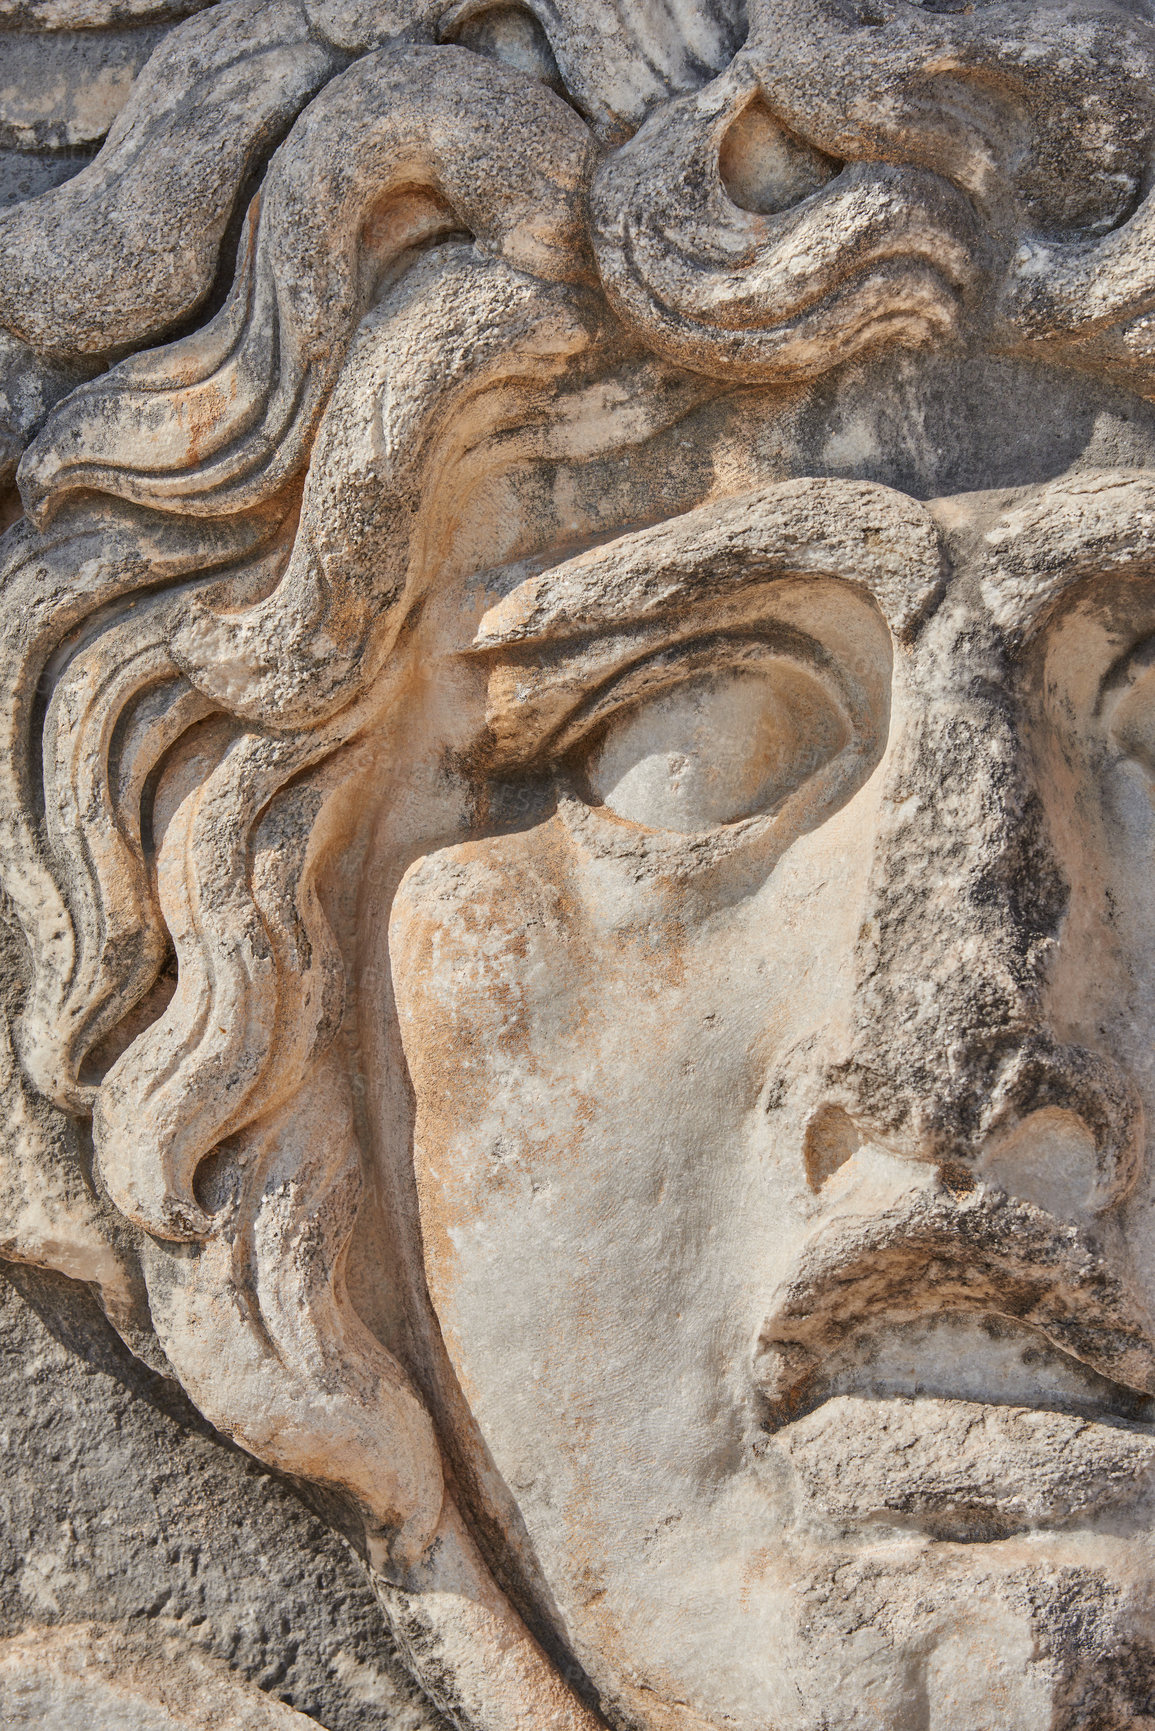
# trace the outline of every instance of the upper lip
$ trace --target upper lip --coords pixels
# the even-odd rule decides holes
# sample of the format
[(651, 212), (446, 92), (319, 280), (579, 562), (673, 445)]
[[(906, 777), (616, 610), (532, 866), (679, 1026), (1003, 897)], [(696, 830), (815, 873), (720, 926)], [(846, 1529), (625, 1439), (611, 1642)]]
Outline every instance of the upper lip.
[(811, 1406), (825, 1360), (881, 1322), (892, 1325), (945, 1313), (996, 1316), (1017, 1323), (1106, 1378), (1143, 1394), (1155, 1394), (1155, 1330), (1150, 1316), (1085, 1233), (1036, 1206), (980, 1186), (959, 1199), (925, 1167), (922, 1176), (892, 1198), (890, 1205), (864, 1213), (851, 1193), (816, 1227), (775, 1291), (757, 1343), (755, 1369), (771, 1426), (778, 1427)]

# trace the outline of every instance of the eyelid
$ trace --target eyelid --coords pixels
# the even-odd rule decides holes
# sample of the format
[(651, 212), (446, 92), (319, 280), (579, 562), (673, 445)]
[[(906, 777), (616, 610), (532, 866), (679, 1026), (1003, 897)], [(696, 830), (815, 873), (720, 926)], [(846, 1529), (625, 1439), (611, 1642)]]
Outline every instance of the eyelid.
[[(889, 685), (883, 700), (853, 679), (822, 646), (798, 634), (744, 633), (687, 640), (632, 664), (576, 709), (552, 741), (557, 814), (579, 847), (600, 856), (626, 857), (635, 871), (643, 858), (683, 880), (743, 858), (747, 869), (761, 869), (794, 840), (838, 811), (871, 774), (885, 750), (889, 720)], [(757, 714), (744, 718), (742, 730), (678, 739), (676, 722), (672, 757), (664, 756), (670, 745), (663, 700), (682, 691), (725, 692), (748, 677), (756, 688), (765, 674), (765, 702), (781, 705), (771, 722), (773, 746), (759, 756), (756, 741), (767, 739)], [(606, 769), (605, 756), (621, 738), (614, 725), (620, 719), (626, 731), (625, 753)], [(656, 726), (639, 755), (631, 752), (635, 724)], [(728, 762), (742, 765), (736, 780), (710, 781), (713, 769)], [(823, 707), (830, 727), (818, 720)], [(642, 781), (632, 778), (642, 765)]]
[(670, 681), (687, 675), (686, 655), (716, 645), (714, 666), (733, 659), (741, 643), (777, 644), (779, 653), (804, 662), (830, 689), (830, 695), (853, 723), (872, 715), (884, 724), (889, 712), (894, 640), (876, 607), (855, 588), (841, 580), (785, 579), (750, 587), (720, 603), (713, 597), (677, 616), (562, 644), (523, 646), (488, 650), (487, 735), (480, 752), (490, 773), (520, 773), (569, 747), (596, 723), (598, 701), (626, 702), (625, 677), (660, 678), (663, 666), (677, 664)]
[(739, 633), (712, 633), (669, 645), (617, 672), (573, 711), (546, 744), (551, 758), (559, 759), (567, 755), (616, 714), (667, 691), (703, 672), (753, 670), (786, 660), (795, 666), (802, 665), (820, 684), (838, 709), (848, 712), (852, 707), (828, 655), (817, 642), (785, 627), (768, 626), (762, 630)]

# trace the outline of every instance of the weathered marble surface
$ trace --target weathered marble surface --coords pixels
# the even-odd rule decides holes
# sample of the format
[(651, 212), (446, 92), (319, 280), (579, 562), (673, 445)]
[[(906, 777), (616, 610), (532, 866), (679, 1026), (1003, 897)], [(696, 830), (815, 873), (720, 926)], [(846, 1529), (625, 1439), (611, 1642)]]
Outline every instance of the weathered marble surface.
[(13, 1420), (0, 1716), (119, 1715), (126, 1726), (433, 1726), (436, 1712), (468, 1731), (1138, 1731), (1155, 1725), (1155, 1064), (1155, 11), (1147, 0), (502, 0), (0, 1), (0, 878), (0, 1249), (35, 1304), (5, 1310)]

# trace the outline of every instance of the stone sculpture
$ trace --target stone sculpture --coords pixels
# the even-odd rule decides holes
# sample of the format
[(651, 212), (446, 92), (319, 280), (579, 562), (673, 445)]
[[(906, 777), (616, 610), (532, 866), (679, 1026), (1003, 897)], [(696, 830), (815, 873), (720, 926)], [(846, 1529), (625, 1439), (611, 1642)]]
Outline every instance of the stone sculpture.
[(3, 1253), (93, 1283), (122, 1336), (258, 1460), (317, 1488), (360, 1544), (417, 1676), (455, 1722), (478, 1731), (963, 1731), (1155, 1725), (1155, 942), (1150, 867), (1155, 841), (1155, 17), (1145, 0), (750, 0), (530, 0), (530, 5), (222, 0), (166, 31), (92, 164), (0, 217), (6, 449), (25, 513), (4, 538), (0, 856), (19, 949), (4, 1070)]

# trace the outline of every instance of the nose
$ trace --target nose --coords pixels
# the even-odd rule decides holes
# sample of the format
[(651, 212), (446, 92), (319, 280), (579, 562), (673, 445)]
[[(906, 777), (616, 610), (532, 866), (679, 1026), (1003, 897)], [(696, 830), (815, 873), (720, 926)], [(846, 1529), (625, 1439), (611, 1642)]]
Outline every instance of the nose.
[[(1011, 1135), (1019, 1124), (1064, 1122), (1094, 1150), (1089, 1205), (1097, 1209), (1122, 1196), (1134, 1178), (1140, 1114), (1134, 1091), (1116, 1064), (1103, 1054), (1056, 1039), (1046, 1015), (1047, 978), (1062, 932), (1071, 894), (1054, 849), (1031, 758), (1025, 718), (997, 638), (968, 622), (938, 620), (908, 668), (895, 712), (900, 731), (890, 757), (857, 956), (857, 993), (845, 1059), (830, 1070), (831, 1097), (862, 1129), (919, 1158), (973, 1166), (995, 1144), (1009, 1151), (1032, 1140)], [(1014, 1166), (1008, 1152), (999, 1171)]]

